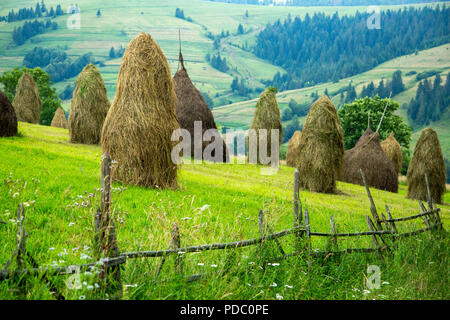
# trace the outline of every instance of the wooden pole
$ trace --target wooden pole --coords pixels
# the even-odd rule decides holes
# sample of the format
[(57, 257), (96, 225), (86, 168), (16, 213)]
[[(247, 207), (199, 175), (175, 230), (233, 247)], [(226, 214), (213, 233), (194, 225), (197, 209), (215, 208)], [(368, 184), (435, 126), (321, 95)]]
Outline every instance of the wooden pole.
[[(330, 227), (332, 236), (331, 236), (329, 240), (330, 244), (332, 241), (334, 245), (334, 251), (338, 251), (339, 249), (338, 250), (337, 235), (336, 237), (337, 231), (335, 223), (333, 216), (332, 214), (330, 217)], [(329, 251), (331, 251), (330, 249)]]
[[(303, 213), (302, 212), (302, 206), (300, 198), (299, 200), (300, 179), (300, 175), (298, 169), (295, 169), (294, 178), (293, 204), (293, 227), (296, 228), (300, 227), (302, 223), (303, 218), (302, 217)], [(297, 250), (299, 251), (301, 247), (301, 239), (302, 233), (299, 229), (295, 234), (296, 243), (295, 245)]]
[[(97, 212), (95, 224), (96, 228), (95, 240), (98, 258), (111, 258), (118, 257), (120, 253), (117, 242), (114, 223), (111, 214), (111, 171), (112, 161), (108, 154), (102, 154), (101, 171), (101, 204), (100, 208)], [(104, 281), (106, 288), (109, 293), (118, 294), (118, 298), (122, 296), (122, 288), (120, 270), (119, 264), (111, 268), (103, 265), (101, 273), (99, 275), (100, 280)]]
[(312, 248), (311, 247), (311, 239), (310, 224), (309, 213), (307, 207), (305, 210), (305, 234), (307, 238), (307, 240), (308, 254), (311, 255)]
[(379, 229), (380, 230), (382, 230), (382, 228), (380, 220), (377, 212), (376, 207), (369, 188), (366, 182), (365, 176), (363, 171), (360, 168), (360, 173), (362, 177), (363, 182), (366, 189), (367, 194), (370, 201), (370, 207), (371, 213), (375, 222)]
[[(379, 256), (382, 262), (384, 263), (384, 259), (381, 250), (381, 248), (375, 235), (372, 235), (372, 239), (375, 246), (378, 251)], [(375, 226), (372, 221), (368, 215), (366, 215), (367, 224), (368, 226), (370, 231), (373, 232)]]

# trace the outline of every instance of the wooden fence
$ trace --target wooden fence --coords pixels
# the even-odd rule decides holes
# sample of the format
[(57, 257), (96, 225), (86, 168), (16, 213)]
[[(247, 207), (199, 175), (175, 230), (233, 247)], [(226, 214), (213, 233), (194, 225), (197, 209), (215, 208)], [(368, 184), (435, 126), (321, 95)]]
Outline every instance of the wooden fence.
[[(300, 176), (297, 169), (294, 175), (293, 206), (293, 227), (279, 232), (274, 232), (266, 221), (262, 209), (258, 215), (259, 237), (241, 241), (181, 247), (180, 234), (177, 224), (173, 225), (171, 237), (167, 250), (147, 251), (120, 252), (117, 241), (114, 223), (111, 214), (111, 169), (112, 161), (108, 155), (103, 155), (101, 166), (101, 205), (95, 217), (95, 232), (94, 239), (97, 261), (93, 263), (64, 267), (40, 267), (26, 249), (24, 224), (25, 212), (23, 205), (19, 205), (17, 215), (18, 227), (16, 248), (11, 258), (0, 272), (0, 281), (11, 278), (23, 279), (24, 276), (41, 275), (43, 280), (47, 282), (58, 299), (65, 299), (48, 276), (73, 274), (77, 272), (99, 267), (101, 271), (99, 275), (101, 286), (107, 292), (111, 293), (111, 297), (120, 298), (122, 294), (120, 266), (130, 259), (158, 257), (162, 258), (155, 277), (156, 282), (168, 255), (177, 255), (175, 263), (175, 270), (179, 273), (183, 273), (183, 261), (185, 254), (204, 251), (233, 249), (257, 245), (267, 241), (274, 241), (281, 254), (279, 259), (306, 254), (310, 257), (328, 256), (354, 252), (367, 253), (377, 253), (383, 262), (383, 252), (391, 250), (395, 245), (398, 239), (415, 235), (435, 229), (444, 229), (439, 215), (440, 209), (436, 208), (430, 196), (427, 175), (425, 179), (428, 192), (427, 196), (428, 210), (419, 199), (420, 213), (416, 215), (394, 219), (388, 206), (386, 206), (387, 217), (381, 212), (381, 219), (377, 211), (369, 188), (366, 183), (364, 172), (360, 171), (370, 203), (371, 216), (366, 216), (368, 231), (351, 233), (338, 233), (334, 219), (330, 215), (330, 233), (321, 233), (311, 231), (309, 212), (307, 208), (303, 211), (299, 195)], [(371, 236), (374, 247), (370, 248), (348, 248), (339, 250), (338, 237)], [(420, 218), (425, 222), (426, 228), (399, 234), (396, 223)], [(278, 239), (292, 234), (295, 238), (295, 252), (286, 254)], [(311, 237), (328, 237), (327, 251), (313, 251)], [(203, 278), (204, 273), (186, 276), (186, 281), (193, 281)], [(18, 269), (13, 271), (7, 270), (13, 258), (17, 260)], [(24, 258), (29, 261), (33, 268), (23, 268)]]

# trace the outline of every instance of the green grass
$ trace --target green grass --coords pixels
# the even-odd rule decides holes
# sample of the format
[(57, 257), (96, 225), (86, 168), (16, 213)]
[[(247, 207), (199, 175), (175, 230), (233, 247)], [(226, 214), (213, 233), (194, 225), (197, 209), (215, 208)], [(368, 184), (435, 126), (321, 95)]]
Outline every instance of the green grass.
[[(140, 259), (127, 262), (122, 272), (126, 299), (275, 299), (277, 293), (287, 299), (448, 299), (448, 237), (422, 235), (401, 243), (395, 254), (386, 256), (386, 262), (383, 266), (376, 255), (350, 255), (339, 258), (332, 257), (325, 262), (315, 260), (310, 267), (304, 258), (296, 257), (281, 261), (279, 266), (267, 266), (263, 271), (261, 253), (257, 247), (225, 251), (205, 252), (187, 255), (184, 264), (185, 274), (211, 273), (206, 279), (195, 283), (187, 283), (175, 275), (169, 258), (160, 276), (165, 279), (175, 277), (177, 281), (168, 281), (155, 285), (153, 281), (160, 259)], [(69, 144), (67, 130), (20, 123), (18, 137), (0, 139), (0, 220), (7, 221), (6, 225), (0, 224), (0, 265), (4, 266), (14, 249), (16, 228), (14, 221), (15, 211), (20, 202), (27, 202), (26, 215), (27, 248), (41, 265), (67, 265), (89, 262), (83, 254), (93, 257), (93, 216), (98, 203), (100, 147)], [(275, 231), (292, 227), (292, 199), (293, 169), (282, 166), (276, 175), (268, 176), (260, 175), (260, 167), (252, 165), (203, 164), (199, 165), (184, 165), (179, 172), (179, 190), (160, 190), (114, 184), (113, 203), (120, 251), (167, 249), (173, 222), (180, 226), (182, 246), (234, 241), (258, 236), (257, 213), (265, 207), (267, 219)], [(338, 182), (339, 194), (329, 195), (300, 191), (302, 205), (310, 211), (312, 231), (329, 232), (329, 217), (333, 214), (339, 232), (367, 231), (365, 216), (371, 212), (364, 187)], [(395, 218), (419, 213), (417, 201), (405, 199), (406, 185), (400, 185), (398, 195), (373, 189), (372, 193), (379, 213), (388, 204)], [(380, 264), (384, 284), (380, 290), (363, 293), (368, 264)], [(37, 279), (28, 279), (27, 299), (53, 299), (44, 281)], [(84, 285), (81, 291), (66, 289), (63, 276), (54, 280), (68, 298), (73, 299), (98, 297)], [(16, 281), (0, 282), (0, 298), (5, 299), (16, 299)], [(340, 248), (371, 246), (370, 237), (340, 240)], [(441, 216), (446, 227), (450, 218), (450, 193), (445, 194)], [(274, 262), (273, 258), (280, 255), (272, 244), (267, 244), (264, 254), (266, 262)], [(401, 231), (424, 227), (420, 220), (399, 225)], [(313, 248), (324, 250), (326, 240), (313, 238)], [(282, 240), (285, 250), (291, 252), (293, 239), (290, 235)], [(82, 280), (91, 285), (96, 284), (95, 275), (82, 274)], [(80, 205), (88, 200), (87, 206)]]

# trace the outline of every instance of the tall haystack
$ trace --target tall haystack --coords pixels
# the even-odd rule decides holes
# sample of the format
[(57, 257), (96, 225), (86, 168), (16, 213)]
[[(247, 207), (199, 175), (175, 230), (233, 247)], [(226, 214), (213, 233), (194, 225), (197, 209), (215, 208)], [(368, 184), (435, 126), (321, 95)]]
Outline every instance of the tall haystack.
[(402, 167), (402, 151), (401, 146), (395, 138), (393, 133), (392, 131), (388, 138), (384, 140), (381, 144), (381, 146), (386, 155), (391, 161), (392, 162), (397, 173), (398, 175), (401, 171)]
[(344, 142), (342, 126), (334, 106), (327, 96), (324, 95), (313, 103), (307, 116), (303, 129), (299, 145), (300, 152), (298, 159), (298, 167), (300, 175), (300, 183), (301, 187), (315, 192), (332, 193), (336, 191), (336, 181), (341, 172), (344, 152)]
[(41, 109), (41, 100), (39, 94), (38, 88), (32, 76), (26, 70), (19, 80), (16, 90), (16, 94), (12, 104), (16, 112), (17, 117), (18, 121), (26, 122), (35, 124), (39, 124)]
[(0, 137), (8, 137), (17, 135), (17, 127), (18, 127), (16, 114), (14, 109), (7, 96), (0, 90)]
[(299, 144), (300, 146), (300, 141), (302, 134), (301, 132), (297, 130), (294, 134), (289, 141), (286, 156), (286, 165), (292, 167), (298, 167), (298, 162), (300, 151)]
[[(264, 92), (262, 92), (256, 106), (253, 120), (249, 129), (254, 129), (256, 132), (256, 138), (257, 144), (256, 148), (257, 156), (257, 163), (262, 163), (259, 157), (260, 147), (267, 148), (267, 157), (271, 157), (271, 129), (279, 130), (279, 150), (282, 142), (282, 124), (280, 114), (280, 112), (276, 98), (276, 89), (268, 87)], [(267, 139), (258, 131), (265, 128), (267, 131)]]
[(398, 176), (393, 163), (386, 155), (381, 147), (380, 136), (378, 132), (373, 133), (371, 129), (367, 128), (365, 132), (360, 138), (355, 146), (351, 149), (344, 152), (344, 161), (342, 181), (355, 184), (364, 185), (360, 172), (360, 168), (364, 173), (367, 185), (370, 187), (397, 193), (398, 189)]
[[(180, 59), (181, 69), (176, 72), (173, 78), (175, 92), (177, 97), (176, 108), (176, 114), (181, 128), (188, 130), (191, 136), (191, 152), (190, 156), (194, 158), (194, 122), (200, 121), (202, 125), (202, 138), (205, 131), (212, 129), (217, 131), (217, 129), (212, 112), (202, 95), (196, 88), (191, 81), (184, 66), (181, 51), (180, 54)], [(223, 139), (219, 139), (222, 146), (222, 152), (223, 156), (220, 162), (227, 162), (229, 156), (227, 147)], [(206, 147), (215, 141), (215, 137), (212, 141), (202, 141), (202, 154)], [(212, 161), (216, 158), (214, 150), (211, 158), (207, 156), (204, 160)]]
[(64, 111), (60, 106), (56, 111), (51, 123), (51, 126), (61, 128), (68, 129), (68, 124), (65, 115)]
[(105, 85), (98, 69), (92, 64), (88, 64), (83, 70), (78, 77), (72, 99), (68, 124), (70, 137), (70, 142), (74, 143), (91, 144), (97, 144), (100, 142), (101, 130), (110, 106), (110, 103), (107, 97)]
[(107, 116), (103, 127), (101, 141), (103, 151), (109, 154), (113, 160), (118, 162), (117, 167), (113, 167), (112, 178), (117, 181), (150, 187), (171, 188), (177, 187), (177, 166), (172, 162), (171, 151), (177, 143), (170, 140), (174, 130), (179, 129), (175, 108), (176, 97), (170, 70), (168, 63), (162, 50), (156, 42), (147, 33), (142, 33), (130, 42), (123, 57), (118, 77), (115, 97)]
[(408, 188), (408, 198), (427, 200), (427, 191), (425, 179), (425, 174), (427, 174), (429, 185), (431, 198), (436, 203), (442, 203), (442, 196), (446, 190), (446, 169), (443, 154), (437, 134), (432, 128), (425, 128), (422, 132), (416, 144), (413, 156), (409, 165), (407, 174)]

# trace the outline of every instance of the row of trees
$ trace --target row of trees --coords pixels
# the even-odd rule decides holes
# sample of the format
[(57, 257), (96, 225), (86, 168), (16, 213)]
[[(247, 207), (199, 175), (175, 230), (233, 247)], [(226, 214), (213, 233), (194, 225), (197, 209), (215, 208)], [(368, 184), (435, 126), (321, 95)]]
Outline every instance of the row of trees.
[(229, 70), (229, 66), (228, 65), (225, 57), (223, 58), (221, 58), (220, 52), (216, 54), (214, 54), (211, 58), (211, 56), (207, 56), (207, 59), (211, 66), (216, 69), (222, 72), (225, 72)]
[(23, 65), (29, 68), (42, 67), (49, 74), (53, 82), (59, 82), (63, 80), (77, 76), (88, 63), (95, 62), (91, 53), (87, 53), (80, 56), (73, 60), (65, 53), (61, 47), (51, 48), (35, 47), (32, 51), (26, 54), (23, 61)]
[(184, 10), (179, 8), (176, 8), (175, 13), (175, 17), (181, 19), (186, 20), (190, 22), (192, 22), (192, 18), (190, 17), (186, 17), (184, 13)]
[[(351, 6), (374, 5), (388, 5), (405, 4), (418, 3), (431, 2), (435, 2), (436, 0), (348, 0), (343, 1), (329, 0), (287, 0), (283, 1), (275, 0), (210, 0), (208, 1), (240, 4), (263, 5), (270, 5), (293, 6), (336, 6), (340, 5)], [(438, 0), (436, 1), (444, 1), (442, 0)]]
[(253, 92), (253, 89), (247, 86), (247, 85), (244, 79), (242, 78), (238, 79), (238, 77), (235, 77), (232, 82), (230, 87), (231, 87), (232, 92), (240, 96), (246, 97)]
[(61, 5), (58, 4), (55, 10), (52, 6), (48, 11), (45, 5), (44, 1), (36, 3), (34, 10), (33, 7), (27, 8), (21, 8), (16, 12), (13, 10), (10, 11), (7, 16), (0, 17), (0, 21), (5, 21), (9, 23), (22, 20), (33, 19), (44, 17), (54, 17), (64, 15), (64, 11), (62, 10)]
[(26, 40), (38, 34), (41, 34), (48, 30), (55, 30), (58, 28), (58, 24), (49, 20), (45, 21), (47, 22), (35, 20), (31, 22), (26, 21), (22, 27), (14, 28), (12, 35), (13, 42), (17, 45), (21, 45), (25, 43)]
[(442, 82), (441, 76), (437, 74), (433, 81), (426, 79), (423, 80), (419, 83), (415, 98), (412, 99), (408, 106), (408, 115), (413, 122), (418, 125), (429, 125), (431, 122), (438, 121), (443, 113), (450, 107), (450, 73), (447, 74), (445, 85)]
[(418, 9), (411, 7), (396, 11), (387, 10), (380, 13), (381, 29), (368, 29), (366, 22), (370, 14), (357, 12), (354, 16), (346, 16), (340, 17), (337, 12), (329, 17), (323, 13), (316, 13), (311, 17), (308, 13), (302, 20), (299, 16), (293, 19), (289, 16), (283, 23), (279, 20), (272, 24), (268, 24), (258, 35), (253, 51), (258, 57), (268, 60), (274, 64), (283, 67), (287, 72), (283, 74), (277, 73), (270, 83), (282, 90), (299, 88), (329, 81), (334, 81), (366, 71), (385, 61), (420, 50), (446, 43), (450, 40), (450, 26), (447, 22), (450, 14), (450, 9), (443, 6), (436, 6), (435, 8), (425, 7)]
[(125, 52), (125, 48), (123, 46), (119, 46), (121, 47), (114, 49), (116, 48), (112, 47), (111, 48), (109, 52), (109, 56), (111, 59), (118, 58), (122, 57), (123, 56)]

